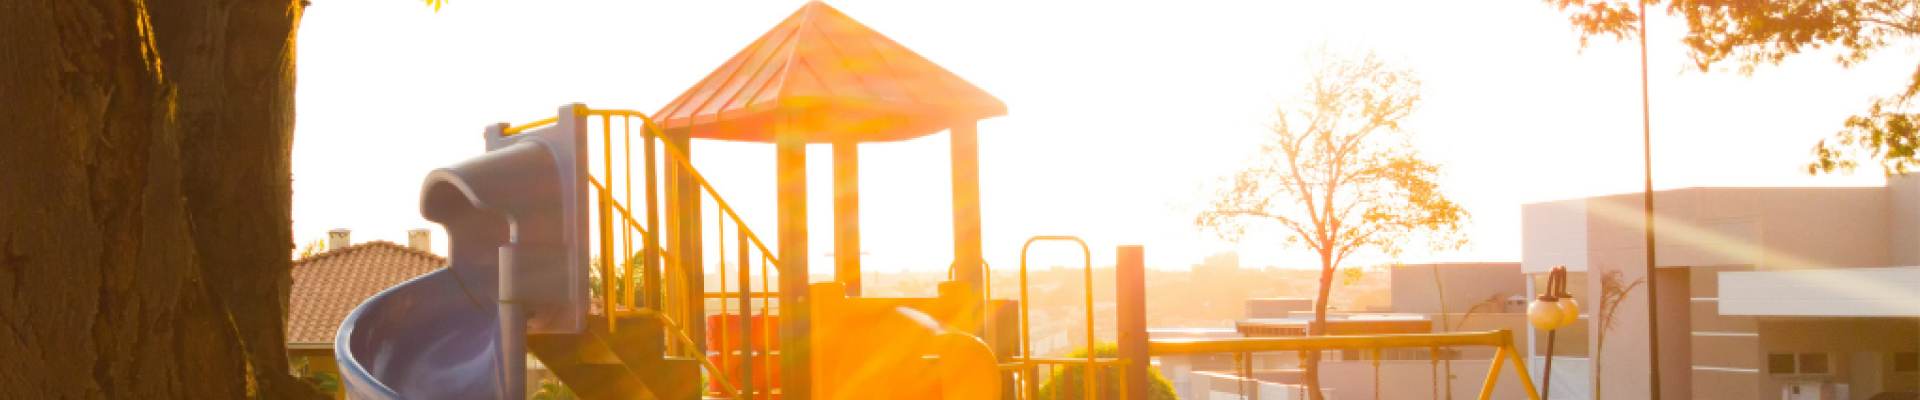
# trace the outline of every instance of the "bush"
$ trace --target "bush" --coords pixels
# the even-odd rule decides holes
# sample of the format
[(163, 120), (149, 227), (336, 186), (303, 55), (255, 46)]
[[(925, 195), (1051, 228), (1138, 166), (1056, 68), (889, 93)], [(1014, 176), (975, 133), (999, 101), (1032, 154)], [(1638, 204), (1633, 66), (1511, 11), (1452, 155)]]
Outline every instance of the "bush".
[[(1057, 368), (1049, 378), (1041, 385), (1038, 400), (1082, 400), (1085, 395), (1084, 367), (1080, 365), (1069, 365), (1063, 368)], [(1119, 399), (1120, 368), (1105, 366), (1096, 369), (1099, 373), (1095, 382), (1096, 399)], [(1149, 377), (1148, 400), (1178, 400), (1172, 386), (1155, 367), (1149, 367)], [(1100, 342), (1093, 345), (1096, 358), (1113, 358), (1118, 356), (1117, 344), (1109, 342)], [(1086, 358), (1088, 349), (1083, 348), (1069, 354), (1068, 358)]]

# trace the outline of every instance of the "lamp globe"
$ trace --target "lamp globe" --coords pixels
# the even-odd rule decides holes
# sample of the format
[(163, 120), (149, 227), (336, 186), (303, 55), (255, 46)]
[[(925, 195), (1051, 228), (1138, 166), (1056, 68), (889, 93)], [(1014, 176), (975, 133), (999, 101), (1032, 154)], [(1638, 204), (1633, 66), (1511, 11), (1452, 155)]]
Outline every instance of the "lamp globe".
[(1538, 330), (1554, 330), (1561, 326), (1563, 320), (1561, 308), (1555, 298), (1550, 296), (1542, 296), (1529, 305), (1527, 313), (1529, 322)]

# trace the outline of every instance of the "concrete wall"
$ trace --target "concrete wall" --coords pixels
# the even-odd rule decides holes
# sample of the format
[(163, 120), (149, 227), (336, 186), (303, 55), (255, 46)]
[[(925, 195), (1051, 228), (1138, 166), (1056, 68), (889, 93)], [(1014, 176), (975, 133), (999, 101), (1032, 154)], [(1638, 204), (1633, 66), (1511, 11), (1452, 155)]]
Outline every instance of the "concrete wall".
[(1555, 266), (1566, 265), (1573, 271), (1585, 271), (1588, 250), (1587, 199), (1573, 199), (1522, 205), (1522, 269), (1528, 274), (1542, 274)]
[(1901, 177), (1889, 177), (1887, 189), (1888, 193), (1888, 230), (1889, 254), (1888, 261), (1890, 265), (1920, 265), (1920, 174)]
[(1543, 393), (1543, 399), (1575, 399), (1584, 400), (1592, 398), (1592, 385), (1588, 378), (1591, 374), (1591, 362), (1588, 358), (1560, 356), (1554, 359), (1552, 375), (1548, 376), (1545, 369), (1546, 357), (1530, 357), (1528, 366), (1537, 383), (1550, 379), (1552, 387), (1549, 391), (1543, 383), (1537, 386)]
[(1903, 267), (1768, 271), (1733, 271), (1721, 273), (1719, 277), (1720, 313), (1725, 315), (1780, 316), (1920, 317), (1920, 266)]
[(1710, 400), (1727, 400), (1760, 398), (1759, 381), (1764, 362), (1759, 345), (1758, 321), (1752, 317), (1723, 315), (1719, 312), (1720, 296), (1718, 280), (1722, 272), (1749, 270), (1747, 266), (1728, 266), (1724, 267), (1697, 267), (1689, 269), (1690, 298), (1688, 303), (1692, 337), (1690, 341), (1692, 364), (1689, 368), (1693, 399)]
[[(1655, 192), (1658, 264), (1663, 267), (1714, 265), (1752, 265), (1761, 270), (1786, 269), (1876, 267), (1895, 259), (1920, 261), (1920, 250), (1904, 247), (1895, 251), (1888, 243), (1920, 243), (1920, 193), (1914, 193), (1913, 206), (1889, 207), (1891, 195), (1897, 193), (1920, 192), (1920, 188), (1899, 187), (1897, 191), (1879, 188), (1691, 188)], [(1643, 204), (1641, 194), (1632, 193), (1522, 205), (1523, 271), (1537, 274), (1559, 264), (1575, 271), (1586, 271), (1597, 266), (1644, 264)], [(1895, 225), (1896, 215), (1912, 214), (1912, 224)], [(1908, 234), (1910, 240), (1890, 236), (1895, 233)]]
[(1759, 324), (1761, 350), (1763, 354), (1817, 352), (1828, 354), (1830, 373), (1814, 375), (1774, 375), (1762, 368), (1758, 392), (1763, 396), (1774, 396), (1780, 393), (1783, 384), (1792, 381), (1821, 381), (1851, 383), (1870, 374), (1882, 377), (1881, 388), (1863, 387), (1856, 383), (1850, 390), (1853, 399), (1862, 399), (1881, 390), (1914, 390), (1914, 386), (1904, 379), (1885, 380), (1881, 371), (1855, 371), (1856, 366), (1880, 366), (1857, 358), (1876, 358), (1898, 351), (1920, 351), (1920, 321), (1913, 318), (1794, 318), (1790, 319), (1762, 319)]
[[(1363, 361), (1323, 362), (1322, 384), (1343, 399), (1431, 399), (1435, 397), (1434, 388), (1437, 379), (1442, 390), (1438, 395), (1442, 399), (1448, 398), (1444, 373), (1444, 364), (1437, 366), (1426, 361), (1382, 361), (1378, 372), (1380, 393), (1375, 397), (1375, 370), (1371, 362)], [(1484, 383), (1491, 364), (1490, 359), (1453, 360), (1451, 368), (1455, 377), (1451, 385), (1453, 399), (1475, 399)], [(1503, 400), (1525, 400), (1526, 396), (1514, 367), (1510, 362), (1503, 366), (1492, 398)]]

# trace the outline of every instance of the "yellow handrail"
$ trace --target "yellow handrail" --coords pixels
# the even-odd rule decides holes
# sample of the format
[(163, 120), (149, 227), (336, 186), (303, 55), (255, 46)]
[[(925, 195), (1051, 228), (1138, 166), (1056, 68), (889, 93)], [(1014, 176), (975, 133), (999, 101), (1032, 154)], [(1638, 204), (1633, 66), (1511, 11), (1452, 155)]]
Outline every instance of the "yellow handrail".
[[(714, 371), (711, 377), (722, 384), (728, 391), (742, 394), (735, 399), (746, 399), (745, 394), (714, 364), (703, 355), (696, 358), (710, 371)], [(697, 347), (697, 343), (670, 317), (662, 313), (653, 313), (657, 317), (689, 347)]]
[(1474, 346), (1487, 346), (1497, 348), (1490, 370), (1478, 399), (1489, 400), (1504, 363), (1510, 357), (1523, 388), (1529, 400), (1541, 400), (1519, 352), (1515, 349), (1511, 330), (1498, 330), (1489, 332), (1334, 336), (1276, 337), (1198, 339), (1165, 339), (1149, 341), (1148, 353), (1154, 355), (1217, 353), (1245, 353), (1279, 351), (1315, 351), (1339, 349), (1369, 349), (1398, 348)]
[[(1095, 345), (1093, 283), (1090, 249), (1082, 239), (1074, 236), (1035, 236), (1028, 239), (1022, 247), (1020, 269), (1020, 306), (1022, 358), (1015, 359), (1027, 367), (1028, 375), (1037, 375), (1040, 362), (1032, 353), (1031, 348), (1027, 272), (1027, 253), (1033, 243), (1039, 241), (1070, 241), (1078, 244), (1083, 251), (1084, 269), (1085, 273), (1086, 327), (1087, 340), (1086, 359), (1059, 363), (1063, 364), (1084, 364), (1082, 379), (1085, 383), (1085, 399), (1094, 399), (1096, 372), (1094, 368), (1101, 364), (1096, 358)], [(1031, 376), (1024, 380), (1029, 400), (1038, 397), (1037, 376)], [(985, 278), (990, 282), (990, 275)]]
[(547, 125), (553, 124), (557, 122), (558, 117), (554, 117), (535, 121), (527, 124), (505, 128), (502, 133), (505, 136), (516, 134), (523, 131)]
[[(662, 140), (670, 158), (686, 169), (695, 182), (708, 193), (719, 207), (738, 225), (743, 229), (765, 258), (771, 261), (775, 270), (779, 269), (778, 258), (765, 246), (763, 242), (748, 226), (740, 216), (718, 193), (708, 180), (694, 168), (683, 151), (670, 141)], [(595, 115), (612, 115), (637, 117), (641, 119), (646, 129), (652, 130), (655, 134), (664, 137), (664, 130), (656, 125), (652, 119), (643, 113), (629, 110), (603, 110), (587, 109), (583, 107), (578, 109), (576, 115), (582, 116)]]
[[(708, 180), (696, 170), (686, 158), (683, 151), (671, 142), (662, 140), (672, 159), (685, 168), (698, 184), (707, 192), (724, 212), (747, 232), (748, 236), (764, 257), (770, 260), (776, 270), (780, 269), (777, 259), (758, 236), (749, 229), (741, 217), (718, 193)], [(645, 129), (649, 129), (657, 135), (664, 136), (664, 131), (647, 115), (637, 111), (625, 110), (591, 109), (581, 107), (576, 109), (575, 116), (589, 116), (593, 115), (638, 117), (643, 121)], [(540, 120), (523, 125), (506, 128), (502, 135), (513, 135), (523, 131), (557, 122), (557, 117)]]
[[(762, 291), (756, 293), (745, 287), (738, 296), (720, 292), (720, 297), (762, 297), (761, 314), (768, 313), (766, 302), (771, 295), (766, 287), (770, 265), (776, 272), (779, 267), (777, 257), (748, 226), (739, 212), (722, 198), (715, 187), (691, 164), (686, 152), (670, 140), (665, 140), (664, 131), (647, 114), (629, 110), (597, 110), (576, 105), (572, 117), (601, 116), (605, 157), (604, 176), (597, 179), (590, 170), (585, 179), (595, 189), (596, 199), (606, 204), (600, 210), (604, 214), (595, 225), (602, 235), (599, 252), (604, 260), (599, 272), (603, 275), (601, 303), (610, 321), (616, 314), (650, 314), (659, 318), (686, 349), (699, 348), (687, 327), (679, 324), (667, 313), (688, 311), (675, 306), (682, 296), (667, 296), (668, 303), (650, 306), (660, 309), (650, 313), (638, 307), (632, 295), (641, 289), (631, 282), (634, 277), (631, 254), (620, 254), (622, 267), (616, 271), (611, 254), (616, 243), (610, 239), (616, 229), (622, 233), (637, 232), (645, 238), (655, 234), (635, 219), (629, 206), (615, 196), (609, 182), (603, 183), (601, 179), (614, 180), (611, 128), (612, 117), (619, 115), (629, 128), (633, 117), (641, 120), (649, 149), (649, 161), (654, 138), (665, 146), (668, 158), (674, 160), (717, 205), (724, 221), (731, 220), (760, 253), (762, 261)], [(558, 123), (560, 116), (502, 129), (502, 135), (507, 136)], [(671, 269), (679, 260), (653, 240), (646, 240), (643, 251), (651, 250)], [(727, 391), (737, 393), (743, 400), (748, 393), (722, 373), (714, 377)], [(695, 357), (711, 372), (721, 370), (702, 354)], [(631, 190), (632, 161), (630, 156), (626, 164), (627, 188)], [(618, 275), (624, 289), (622, 294), (614, 294), (614, 275)], [(631, 133), (623, 133), (622, 138), (628, 143), (626, 153), (631, 153)], [(714, 293), (705, 293), (704, 288), (689, 288), (703, 291), (701, 298), (713, 298)], [(632, 244), (624, 244), (622, 252), (633, 252)], [(652, 164), (648, 162), (648, 182), (652, 181)], [(613, 219), (623, 222), (615, 229)], [(670, 279), (678, 274), (669, 273), (664, 278)], [(668, 287), (681, 286), (669, 281)]]

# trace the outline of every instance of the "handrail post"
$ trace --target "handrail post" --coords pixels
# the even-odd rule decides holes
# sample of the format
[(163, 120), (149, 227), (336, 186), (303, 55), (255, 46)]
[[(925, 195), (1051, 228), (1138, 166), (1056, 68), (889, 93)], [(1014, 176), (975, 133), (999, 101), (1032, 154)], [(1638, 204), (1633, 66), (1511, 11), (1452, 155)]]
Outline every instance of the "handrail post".
[(1148, 338), (1145, 317), (1146, 304), (1145, 299), (1144, 247), (1138, 245), (1120, 246), (1116, 249), (1116, 298), (1118, 325), (1118, 358), (1126, 362), (1122, 367), (1120, 387), (1123, 400), (1148, 400), (1148, 379), (1149, 357), (1147, 353)]
[(664, 292), (662, 277), (664, 272), (660, 261), (661, 253), (659, 233), (656, 158), (656, 131), (643, 125), (644, 155), (644, 176), (647, 226), (643, 239), (645, 248), (643, 280), (646, 294), (645, 301), (647, 306), (656, 309), (661, 309)]
[(752, 340), (754, 331), (751, 316), (751, 302), (752, 294), (750, 274), (751, 270), (745, 228), (736, 230), (738, 253), (737, 265), (739, 269), (738, 278), (741, 295), (739, 302), (741, 312), (739, 317), (742, 346), (742, 357), (740, 363), (740, 372), (742, 379), (742, 392), (747, 395), (740, 400), (756, 400), (761, 397), (754, 394), (753, 370), (752, 366), (756, 352)]
[(617, 329), (616, 316), (614, 287), (613, 282), (618, 278), (614, 275), (612, 266), (614, 261), (612, 236), (613, 224), (612, 214), (613, 198), (610, 188), (612, 180), (612, 152), (610, 126), (604, 122), (611, 118), (603, 115), (603, 136), (602, 140), (604, 176), (607, 185), (598, 191), (599, 206), (599, 240), (601, 259), (599, 267), (602, 286), (601, 297), (603, 312), (607, 320), (607, 328), (610, 333)]

